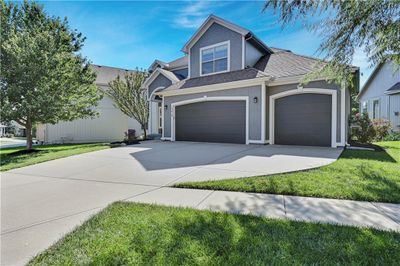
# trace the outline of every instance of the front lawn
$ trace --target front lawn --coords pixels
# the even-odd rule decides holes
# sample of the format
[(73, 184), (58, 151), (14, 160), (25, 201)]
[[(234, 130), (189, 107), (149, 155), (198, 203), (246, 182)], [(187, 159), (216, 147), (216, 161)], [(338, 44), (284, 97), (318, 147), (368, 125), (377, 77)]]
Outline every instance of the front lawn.
[(26, 154), (21, 153), (26, 147), (17, 147), (0, 149), (0, 171), (6, 171), (11, 169), (18, 168), (51, 160), (66, 157), (73, 155), (110, 148), (109, 146), (102, 143), (93, 143), (91, 144), (70, 144), (48, 145), (42, 145), (33, 147), (37, 152)]
[(366, 265), (397, 265), (400, 260), (400, 233), (333, 225), (270, 219), (259, 217), (210, 212), (191, 209), (175, 208), (141, 204), (116, 202), (42, 253), (32, 259), (28, 265), (266, 265), (339, 265), (343, 264)]
[(400, 141), (377, 143), (387, 150), (381, 152), (354, 150), (345, 150), (337, 161), (329, 165), (315, 169), (296, 172), (292, 173), (224, 180), (184, 183), (177, 184), (176, 187), (207, 189), (253, 192), (292, 195), (356, 200), (367, 201), (400, 203)]

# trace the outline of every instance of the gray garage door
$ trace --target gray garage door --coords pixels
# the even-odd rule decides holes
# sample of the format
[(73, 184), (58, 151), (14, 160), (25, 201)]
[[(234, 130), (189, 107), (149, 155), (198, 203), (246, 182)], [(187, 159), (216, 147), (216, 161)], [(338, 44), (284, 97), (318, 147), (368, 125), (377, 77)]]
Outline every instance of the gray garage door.
[(179, 106), (176, 107), (175, 112), (176, 119), (175, 122), (175, 139), (179, 141), (217, 142), (224, 143), (245, 143), (246, 129), (246, 109), (245, 101), (211, 101), (209, 102), (202, 102)]
[(276, 99), (275, 102), (275, 144), (296, 145), (319, 146), (331, 146), (331, 95), (315, 94), (299, 94)]

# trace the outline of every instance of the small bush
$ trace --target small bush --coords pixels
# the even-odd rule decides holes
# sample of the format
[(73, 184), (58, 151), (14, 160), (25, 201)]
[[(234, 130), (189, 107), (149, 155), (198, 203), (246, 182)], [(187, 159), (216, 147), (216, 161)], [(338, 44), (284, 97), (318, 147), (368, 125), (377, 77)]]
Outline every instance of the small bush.
[(374, 129), (375, 133), (374, 141), (382, 141), (389, 133), (389, 131), (391, 127), (390, 121), (389, 121), (385, 119), (374, 119), (376, 120), (372, 120), (372, 125)]
[(385, 137), (384, 136), (382, 140), (385, 141), (400, 141), (400, 132), (396, 132), (393, 131), (389, 132)]
[(371, 143), (374, 139), (376, 135), (375, 128), (374, 130), (373, 124), (369, 117), (367, 113), (363, 113), (363, 114), (358, 113), (350, 119), (353, 126), (352, 133), (351, 131), (352, 137), (351, 135), (352, 139), (362, 143)]

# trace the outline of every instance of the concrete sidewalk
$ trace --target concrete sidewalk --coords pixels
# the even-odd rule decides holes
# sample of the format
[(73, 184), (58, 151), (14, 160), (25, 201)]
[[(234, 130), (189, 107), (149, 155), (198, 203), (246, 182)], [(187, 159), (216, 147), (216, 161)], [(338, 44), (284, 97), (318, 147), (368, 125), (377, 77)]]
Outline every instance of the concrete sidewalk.
[(137, 202), (179, 207), (188, 207), (203, 210), (221, 211), (225, 212), (243, 214), (249, 214), (274, 218), (278, 218), (312, 222), (319, 222), (364, 227), (370, 227), (383, 230), (389, 230), (400, 231), (400, 204), (377, 203), (330, 199), (279, 195), (221, 191), (189, 189), (185, 189), (166, 187), (162, 187), (128, 199), (129, 202)]

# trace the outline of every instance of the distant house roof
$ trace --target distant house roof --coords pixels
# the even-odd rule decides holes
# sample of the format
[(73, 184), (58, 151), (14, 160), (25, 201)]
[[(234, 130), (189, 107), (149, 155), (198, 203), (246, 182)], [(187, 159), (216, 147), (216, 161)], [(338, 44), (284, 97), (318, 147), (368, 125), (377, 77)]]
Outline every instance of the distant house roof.
[(374, 78), (383, 65), (383, 63), (379, 63), (372, 72), (370, 76), (369, 76), (367, 80), (361, 89), (357, 97), (357, 98), (361, 97), (361, 96), (366, 90), (366, 89)]
[(118, 76), (122, 77), (121, 78), (125, 77), (126, 74), (135, 72), (135, 70), (131, 70), (113, 67), (92, 64), (89, 66), (93, 69), (96, 74), (96, 79), (95, 83), (99, 85), (106, 85), (113, 80)]
[(395, 83), (392, 87), (391, 87), (387, 90), (384, 92), (387, 94), (391, 94), (400, 93), (400, 82)]

